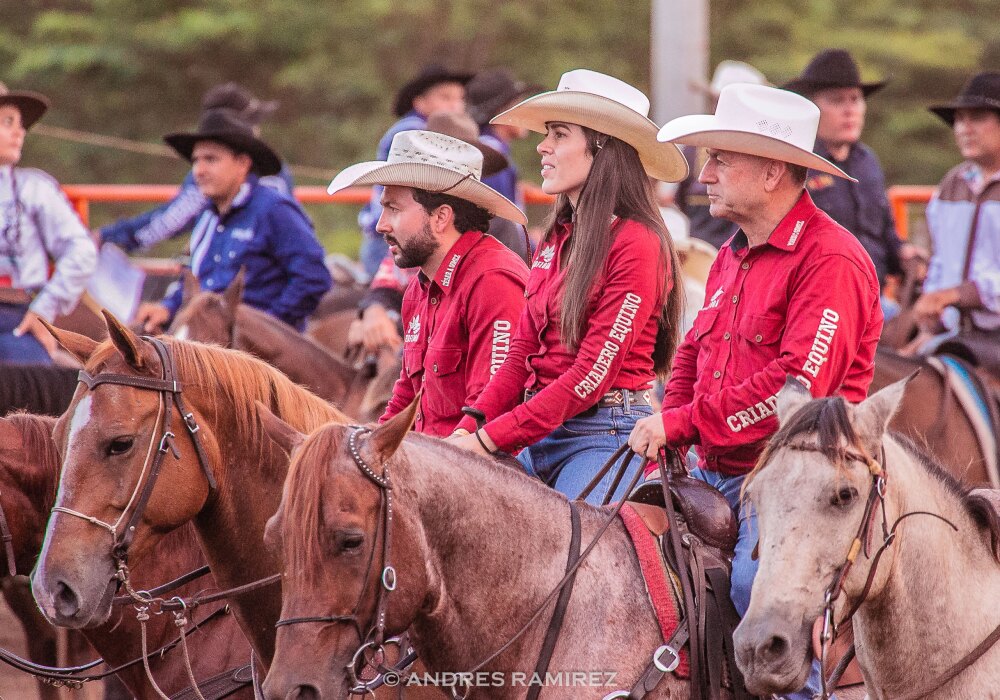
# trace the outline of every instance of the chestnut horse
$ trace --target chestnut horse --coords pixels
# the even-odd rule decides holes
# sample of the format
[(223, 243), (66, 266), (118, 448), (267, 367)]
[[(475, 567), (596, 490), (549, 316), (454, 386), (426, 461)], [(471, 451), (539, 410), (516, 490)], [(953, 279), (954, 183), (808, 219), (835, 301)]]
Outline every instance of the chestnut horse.
[(995, 511), (986, 498), (970, 493), (949, 474), (931, 462), (907, 439), (885, 433), (891, 417), (901, 403), (906, 380), (893, 384), (853, 407), (838, 398), (812, 399), (807, 390), (791, 379), (777, 396), (780, 427), (747, 480), (744, 491), (758, 515), (760, 568), (754, 583), (749, 610), (734, 635), (738, 661), (751, 692), (784, 693), (800, 687), (809, 671), (812, 621), (823, 615), (836, 624), (853, 615), (857, 654), (872, 700), (951, 700), (995, 697), (1000, 683), (1000, 647), (993, 644), (1000, 633), (1000, 616), (996, 604), (1000, 589)]
[[(59, 475), (58, 452), (51, 438), (55, 419), (27, 414), (14, 414), (0, 420), (0, 498), (11, 532), (17, 571), (26, 574), (30, 571), (41, 548), (46, 520), (54, 503)], [(215, 604), (197, 611), (191, 618), (192, 623), (212, 618), (188, 639), (194, 676), (201, 681), (244, 664), (249, 656), (249, 647), (234, 620)], [(200, 567), (205, 562), (189, 525), (159, 538), (154, 556), (131, 560), (136, 572), (132, 584), (144, 590), (168, 582)], [(141, 632), (133, 606), (117, 606), (111, 619), (99, 627), (83, 630), (83, 634), (108, 665), (93, 669), (98, 672), (125, 664), (140, 657)], [(150, 668), (158, 685), (169, 694), (190, 687), (180, 648), (175, 648), (165, 654), (150, 655)], [(148, 648), (151, 652), (175, 640), (179, 632), (170, 615), (151, 617), (148, 626)], [(150, 684), (140, 663), (118, 673), (133, 697), (152, 700), (159, 697)], [(191, 595), (197, 590), (214, 587), (210, 574), (173, 591), (170, 595)], [(252, 691), (247, 688), (232, 697), (253, 698)], [(49, 626), (39, 614), (42, 624)]]
[[(263, 688), (268, 699), (305, 698), (346, 699), (353, 682), (346, 669), (370, 629), (374, 631), (382, 581), (393, 588), (386, 596), (385, 635), (411, 630), (413, 644), (430, 671), (447, 675), (466, 671), (510, 640), (564, 576), (571, 536), (569, 504), (564, 496), (522, 473), (422, 434), (408, 434), (416, 404), (370, 432), (329, 423), (307, 437), (260, 410), (266, 430), (294, 456), (279, 509), (268, 525), (266, 541), (284, 552), (282, 625), (278, 630), (276, 654)], [(545, 699), (599, 697), (633, 685), (663, 641), (634, 550), (622, 520), (615, 518), (579, 570), (551, 660), (548, 677), (569, 679), (575, 671), (580, 684), (554, 682), (541, 692)], [(524, 698), (545, 634), (550, 611), (513, 644), (481, 670), (487, 689), (475, 680), (472, 697)], [(609, 511), (580, 503), (581, 543), (585, 549), (608, 520)], [(687, 682), (667, 673), (648, 698), (690, 698)], [(389, 492), (375, 484), (392, 470)], [(396, 576), (387, 576), (382, 570), (391, 560)], [(391, 518), (382, 509), (391, 492)], [(385, 553), (386, 522), (392, 523)]]
[(223, 293), (202, 291), (193, 275), (185, 274), (184, 301), (168, 332), (181, 339), (215, 344), (248, 352), (280, 370), (292, 380), (338, 407), (346, 414), (367, 422), (378, 418), (384, 406), (377, 407), (378, 414), (366, 415), (361, 412), (369, 381), (363, 372), (351, 366), (320, 344), (269, 314), (241, 303), (243, 288), (242, 270)]
[[(228, 589), (253, 583), (280, 571), (280, 557), (261, 547), (265, 522), (278, 506), (288, 465), (288, 455), (262, 433), (253, 402), (260, 401), (299, 430), (311, 430), (328, 421), (346, 422), (346, 417), (331, 405), (297, 385), (271, 366), (242, 352), (165, 337), (160, 339), (175, 369), (175, 378), (190, 416), (187, 422), (161, 392), (135, 385), (162, 377), (161, 359), (152, 341), (140, 338), (105, 311), (110, 340), (99, 345), (74, 334), (52, 331), (59, 343), (84, 362), (86, 373), (118, 381), (80, 387), (66, 413), (56, 424), (54, 438), (63, 458), (56, 511), (49, 521), (42, 552), (32, 578), (34, 595), (50, 621), (65, 627), (86, 627), (107, 620), (118, 568), (107, 526), (95, 526), (94, 521), (115, 522), (134, 510), (133, 501), (147, 481), (147, 458), (160, 440), (164, 463), (127, 551), (130, 561), (154, 552), (157, 535), (191, 521), (220, 588)], [(266, 669), (273, 655), (276, 622), (280, 612), (280, 587), (271, 585), (247, 590), (229, 598), (230, 605), (260, 664)], [(170, 405), (177, 434), (173, 440), (161, 439), (163, 406)], [(199, 460), (194, 435), (198, 437), (206, 462)], [(215, 488), (210, 483), (206, 468), (214, 474)]]

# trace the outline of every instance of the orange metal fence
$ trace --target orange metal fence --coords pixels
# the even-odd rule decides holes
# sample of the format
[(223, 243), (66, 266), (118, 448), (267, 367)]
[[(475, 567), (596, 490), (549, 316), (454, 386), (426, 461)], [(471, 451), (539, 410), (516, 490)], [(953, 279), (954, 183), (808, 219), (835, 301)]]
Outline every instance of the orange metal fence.
[[(100, 185), (79, 184), (62, 186), (64, 191), (85, 224), (89, 225), (91, 203), (149, 202), (158, 203), (169, 201), (175, 196), (179, 188), (174, 185)], [(325, 187), (317, 186), (303, 186), (295, 188), (294, 192), (297, 199), (306, 204), (330, 203), (360, 205), (367, 203), (370, 197), (370, 189), (362, 187), (350, 188), (332, 195), (328, 194)], [(522, 183), (522, 191), (527, 205), (552, 203), (553, 198), (543, 192), (537, 185)]]
[(935, 188), (930, 186), (898, 185), (888, 188), (887, 192), (900, 238), (906, 240), (910, 238), (909, 219), (909, 204), (926, 204), (930, 200)]

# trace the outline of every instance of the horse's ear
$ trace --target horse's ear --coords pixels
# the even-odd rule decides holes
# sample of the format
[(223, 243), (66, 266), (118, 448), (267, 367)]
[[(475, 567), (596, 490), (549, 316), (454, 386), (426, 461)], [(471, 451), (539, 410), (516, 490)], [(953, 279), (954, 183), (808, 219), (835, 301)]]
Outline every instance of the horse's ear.
[(241, 302), (243, 296), (245, 275), (246, 266), (241, 266), (239, 271), (227, 287), (222, 296), (228, 308), (235, 314), (235, 311)]
[(0, 418), (0, 450), (21, 450), (23, 447), (23, 434), (15, 427), (11, 421), (5, 418)]
[(855, 407), (853, 424), (855, 431), (867, 447), (879, 444), (891, 420), (900, 406), (907, 385), (916, 373), (914, 373), (881, 389)]
[(201, 287), (199, 281), (190, 268), (185, 267), (182, 276), (182, 298), (181, 307), (185, 306), (201, 291)]
[(40, 318), (39, 319), (60, 346), (83, 363), (87, 362), (99, 343), (89, 337), (70, 331), (56, 328), (44, 319)]
[(304, 440), (305, 436), (273, 413), (261, 401), (255, 401), (257, 413), (265, 432), (289, 457), (296, 447)]
[(102, 309), (101, 311), (105, 319), (111, 341), (123, 356), (130, 366), (136, 369), (142, 369), (145, 365), (142, 355), (140, 338), (123, 324), (107, 309)]
[(421, 391), (407, 407), (374, 430), (369, 441), (370, 448), (376, 452), (380, 461), (386, 461), (394, 454), (413, 425), (420, 402), (422, 393)]
[(809, 390), (799, 381), (791, 375), (787, 375), (785, 384), (777, 395), (777, 414), (779, 421), (779, 425), (783, 425), (801, 408), (813, 399)]

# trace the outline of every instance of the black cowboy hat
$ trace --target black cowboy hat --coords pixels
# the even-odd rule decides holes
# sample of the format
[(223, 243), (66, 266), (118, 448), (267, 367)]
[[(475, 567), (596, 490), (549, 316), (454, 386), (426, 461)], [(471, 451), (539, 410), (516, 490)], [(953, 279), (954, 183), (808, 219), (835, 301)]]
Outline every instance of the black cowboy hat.
[(0, 82), (0, 104), (10, 104), (18, 108), (21, 114), (22, 127), (27, 130), (44, 114), (50, 104), (48, 98), (38, 93), (27, 91), (10, 91), (4, 83)]
[(509, 70), (501, 68), (481, 72), (475, 75), (466, 85), (466, 98), (469, 113), (480, 126), (488, 124), (490, 119), (498, 114), (510, 104), (523, 98), (543, 91), (542, 85), (530, 84), (515, 78)]
[(950, 125), (954, 124), (954, 117), (956, 109), (964, 108), (969, 109), (991, 109), (1000, 113), (1000, 72), (992, 71), (987, 71), (976, 74), (966, 82), (958, 96), (953, 100), (946, 104), (932, 106), (928, 109)]
[(427, 66), (415, 77), (401, 87), (396, 95), (393, 109), (395, 116), (403, 116), (412, 108), (413, 100), (431, 88), (438, 84), (454, 82), (465, 85), (474, 77), (472, 73), (451, 71), (438, 64), (432, 64)]
[(233, 81), (213, 86), (206, 91), (202, 99), (201, 107), (203, 111), (214, 109), (229, 109), (237, 113), (240, 118), (253, 125), (257, 125), (274, 113), (279, 103), (275, 101), (262, 101), (256, 98), (249, 90)]
[(849, 52), (842, 49), (828, 49), (819, 53), (813, 58), (800, 75), (783, 85), (783, 89), (807, 96), (819, 90), (832, 88), (853, 87), (860, 88), (865, 97), (884, 87), (886, 81), (871, 82), (867, 83), (861, 81), (859, 67)]
[(201, 141), (212, 141), (221, 143), (238, 152), (247, 153), (252, 159), (254, 172), (262, 176), (277, 174), (281, 169), (280, 157), (265, 143), (256, 137), (251, 126), (236, 117), (232, 111), (227, 109), (214, 109), (203, 112), (196, 132), (183, 132), (169, 134), (163, 137), (165, 142), (187, 160), (191, 160), (195, 144)]

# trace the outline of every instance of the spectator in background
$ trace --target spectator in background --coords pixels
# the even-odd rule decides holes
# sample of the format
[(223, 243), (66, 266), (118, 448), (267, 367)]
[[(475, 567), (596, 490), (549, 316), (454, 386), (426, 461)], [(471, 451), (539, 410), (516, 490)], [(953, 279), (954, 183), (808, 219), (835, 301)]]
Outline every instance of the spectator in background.
[[(711, 216), (709, 212), (709, 202), (705, 184), (700, 182), (698, 177), (706, 161), (706, 152), (704, 148), (684, 146), (682, 151), (689, 164), (689, 176), (676, 187), (675, 202), (678, 207), (689, 219), (691, 237), (705, 241), (718, 250), (736, 232), (737, 226), (728, 220)], [(739, 61), (725, 60), (717, 66), (710, 84), (706, 86), (702, 83), (698, 85), (710, 98), (710, 111), (714, 111), (721, 90), (727, 85), (741, 83), (764, 85), (768, 83), (764, 75), (752, 66)]]
[[(884, 289), (887, 275), (901, 274), (900, 260), (918, 253), (912, 245), (903, 245), (897, 234), (890, 204), (887, 197), (885, 177), (878, 158), (870, 148), (860, 141), (866, 114), (866, 98), (882, 88), (886, 82), (862, 82), (857, 64), (849, 52), (842, 49), (828, 49), (817, 54), (798, 77), (787, 83), (784, 88), (802, 95), (813, 101), (820, 109), (821, 117), (814, 152), (831, 161), (852, 177), (854, 181), (836, 177), (820, 172), (812, 172), (807, 182), (807, 189), (817, 206), (857, 237), (873, 260), (879, 280), (880, 288)], [(883, 311), (887, 320), (898, 314), (898, 304), (882, 296)]]
[[(386, 160), (394, 136), (401, 131), (426, 129), (427, 117), (436, 112), (465, 112), (465, 86), (472, 77), (472, 73), (452, 71), (438, 64), (432, 64), (425, 67), (418, 75), (402, 86), (396, 95), (393, 110), (398, 119), (385, 133), (379, 142), (376, 156), (377, 160)], [(381, 186), (374, 186), (369, 203), (359, 213), (359, 222), (362, 232), (360, 259), (362, 266), (370, 278), (374, 276), (387, 252), (388, 247), (375, 228), (381, 214)]]
[[(100, 243), (110, 242), (127, 251), (150, 247), (158, 243), (186, 232), (209, 206), (209, 200), (202, 193), (194, 181), (193, 172), (188, 172), (177, 195), (167, 204), (129, 219), (124, 219), (104, 227), (95, 233)], [(259, 136), (259, 124), (273, 114), (279, 104), (275, 101), (262, 102), (246, 89), (233, 81), (215, 86), (204, 93), (201, 106), (202, 111), (221, 109), (232, 111), (233, 115), (253, 128), (255, 134)], [(293, 182), (287, 165), (282, 163), (280, 172), (259, 178), (260, 183), (292, 199)]]
[[(202, 288), (211, 291), (225, 291), (241, 269), (245, 269), (244, 303), (264, 311), (300, 330), (332, 282), (324, 261), (323, 250), (314, 234), (311, 222), (291, 199), (259, 183), (260, 178), (278, 173), (281, 167), (280, 157), (230, 110), (204, 111), (197, 132), (168, 134), (163, 139), (182, 156), (192, 162), (194, 179), (201, 193), (210, 203), (198, 220), (191, 239), (191, 268)], [(135, 322), (144, 324), (146, 332), (155, 333), (166, 327), (181, 305), (182, 289), (180, 285), (160, 303), (140, 305)]]
[[(48, 99), (36, 93), (10, 90), (0, 82), (0, 362), (31, 364), (51, 364), (51, 354), (56, 348), (55, 340), (40, 321), (53, 322), (57, 316), (68, 314), (76, 305), (96, 267), (96, 249), (86, 230), (56, 181), (43, 171), (31, 168), (18, 168), (26, 132), (48, 110)], [(50, 275), (50, 259), (56, 263)]]

